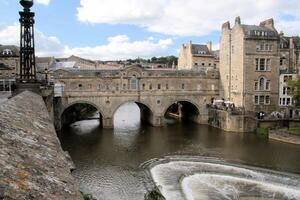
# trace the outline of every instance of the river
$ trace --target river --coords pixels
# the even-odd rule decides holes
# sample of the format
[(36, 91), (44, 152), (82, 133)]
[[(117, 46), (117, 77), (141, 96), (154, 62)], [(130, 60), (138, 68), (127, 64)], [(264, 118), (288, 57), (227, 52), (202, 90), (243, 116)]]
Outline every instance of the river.
[[(100, 200), (139, 200), (143, 199), (146, 192), (144, 181), (142, 176), (140, 176), (140, 166), (144, 163), (154, 158), (171, 157), (176, 157), (176, 160), (180, 160), (180, 157), (206, 157), (213, 158), (237, 165), (258, 167), (285, 172), (295, 173), (295, 178), (298, 179), (296, 174), (300, 174), (300, 146), (278, 142), (279, 141), (261, 139), (250, 133), (245, 134), (226, 132), (204, 125), (199, 125), (191, 123), (171, 123), (167, 126), (158, 128), (140, 124), (139, 108), (133, 103), (128, 103), (119, 108), (114, 119), (115, 128), (111, 130), (100, 129), (98, 120), (87, 120), (77, 122), (62, 130), (59, 135), (63, 149), (68, 151), (76, 166), (76, 169), (73, 174), (78, 182), (82, 191), (89, 193)], [(200, 184), (186, 179), (185, 184)]]

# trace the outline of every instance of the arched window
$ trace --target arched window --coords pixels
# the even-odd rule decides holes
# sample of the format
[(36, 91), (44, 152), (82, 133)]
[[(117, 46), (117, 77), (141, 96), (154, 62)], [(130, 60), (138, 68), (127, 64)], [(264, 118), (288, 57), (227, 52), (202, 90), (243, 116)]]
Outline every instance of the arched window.
[(262, 77), (258, 79), (259, 80), (255, 82), (255, 90), (263, 91), (268, 90), (266, 91), (270, 90), (270, 81), (265, 78), (266, 77)]
[(265, 82), (266, 82), (264, 77), (263, 77), (259, 79), (259, 90), (261, 90), (261, 91), (265, 89)]
[(135, 76), (131, 77), (131, 79), (129, 81), (129, 86), (130, 90), (137, 90), (138, 88), (138, 78), (137, 80), (136, 76)]

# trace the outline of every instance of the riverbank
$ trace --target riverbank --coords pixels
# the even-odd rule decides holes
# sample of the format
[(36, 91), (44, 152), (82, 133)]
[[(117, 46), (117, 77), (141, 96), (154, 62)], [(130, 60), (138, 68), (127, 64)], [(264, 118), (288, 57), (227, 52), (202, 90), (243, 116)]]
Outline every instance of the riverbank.
[[(300, 133), (293, 132), (298, 130), (300, 129), (294, 129), (290, 130), (284, 129), (280, 129), (278, 130), (270, 130), (269, 133), (269, 138), (272, 139), (283, 142), (287, 143), (300, 145), (300, 137)], [(293, 133), (295, 134), (290, 134)], [(297, 135), (298, 133), (299, 135)]]

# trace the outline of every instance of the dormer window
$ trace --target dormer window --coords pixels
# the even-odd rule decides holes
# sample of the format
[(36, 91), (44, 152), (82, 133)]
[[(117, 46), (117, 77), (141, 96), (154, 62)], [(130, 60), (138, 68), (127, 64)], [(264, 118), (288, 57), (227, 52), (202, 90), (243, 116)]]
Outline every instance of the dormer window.
[(205, 54), (207, 52), (203, 51), (200, 51), (199, 49), (198, 54)]
[(2, 51), (2, 55), (13, 55), (13, 54), (12, 50), (8, 49), (5, 49)]

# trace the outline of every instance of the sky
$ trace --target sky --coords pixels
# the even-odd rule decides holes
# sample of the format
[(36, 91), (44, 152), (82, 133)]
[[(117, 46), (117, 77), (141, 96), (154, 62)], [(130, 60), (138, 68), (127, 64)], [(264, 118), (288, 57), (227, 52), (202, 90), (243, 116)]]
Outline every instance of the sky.
[[(193, 43), (202, 44), (212, 41), (214, 49), (218, 49), (222, 23), (230, 21), (232, 25), (236, 16), (240, 16), (243, 24), (258, 24), (265, 19), (274, 18), (276, 29), (290, 36), (299, 35), (300, 31), (300, 0), (173, 0), (34, 0), (34, 5), (32, 9), (35, 13), (35, 30), (36, 56), (46, 56), (65, 57), (73, 55), (95, 60), (117, 60), (133, 58), (147, 58), (172, 55), (178, 56), (181, 45), (187, 43), (191, 40)], [(19, 12), (22, 8), (18, 0), (0, 0), (0, 45), (19, 45)]]

